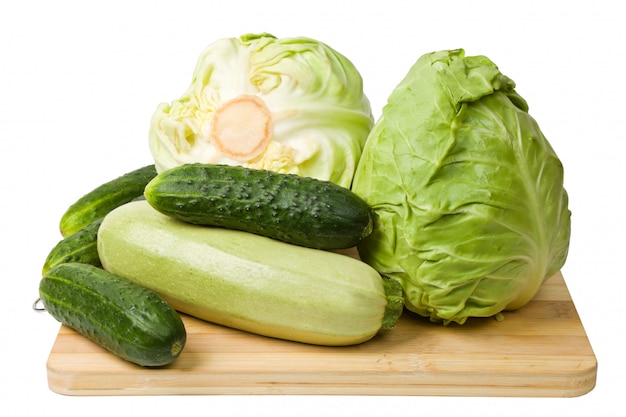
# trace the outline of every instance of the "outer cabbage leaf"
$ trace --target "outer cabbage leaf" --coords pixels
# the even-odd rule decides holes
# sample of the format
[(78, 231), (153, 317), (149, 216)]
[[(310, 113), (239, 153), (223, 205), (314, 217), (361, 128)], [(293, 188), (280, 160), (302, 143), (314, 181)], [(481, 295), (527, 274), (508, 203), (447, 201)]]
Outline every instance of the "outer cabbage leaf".
[(399, 281), (404, 288), (406, 308), (436, 321), (464, 323), (469, 316), (487, 317), (525, 305), (536, 293), (544, 281), (560, 270), (566, 261), (570, 236), (570, 214), (567, 194), (563, 186), (563, 167), (554, 151), (529, 113), (526, 101), (516, 93), (514, 82), (500, 73), (496, 65), (484, 56), (466, 57), (463, 50), (436, 52), (422, 56), (392, 93), (368, 139), (351, 188), (372, 206), (375, 216), (375, 231), (358, 247), (361, 258), (383, 274)]
[(220, 39), (208, 46), (200, 55), (189, 87), (179, 99), (169, 103), (161, 103), (153, 114), (149, 135), (150, 147), (158, 172), (181, 164), (194, 162), (239, 165), (307, 176), (331, 181), (349, 188), (366, 138), (374, 123), (369, 102), (363, 91), (362, 78), (354, 65), (345, 57), (325, 44), (309, 38), (293, 38), (279, 39), (269, 34), (252, 34), (234, 38)]

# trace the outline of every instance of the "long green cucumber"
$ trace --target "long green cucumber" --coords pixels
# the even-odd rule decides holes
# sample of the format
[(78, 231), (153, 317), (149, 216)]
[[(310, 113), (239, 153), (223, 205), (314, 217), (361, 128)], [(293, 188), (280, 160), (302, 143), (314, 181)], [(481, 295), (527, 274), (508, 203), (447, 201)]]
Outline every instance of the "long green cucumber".
[(173, 362), (180, 354), (186, 342), (186, 331), (180, 315), (157, 294), (127, 279), (115, 275), (93, 265), (78, 263), (63, 263), (49, 270), (40, 282), (39, 292), (42, 303), (48, 313), (61, 323), (75, 330), (125, 360), (144, 366), (162, 366)]
[(145, 197), (154, 208), (165, 214), (190, 223), (224, 227), (250, 232), (306, 247), (325, 249), (340, 249), (354, 246), (372, 232), (373, 224), (370, 208), (362, 199), (348, 189), (327, 181), (323, 181), (312, 178), (236, 166), (197, 164), (179, 166), (160, 173), (145, 187)]
[(63, 237), (67, 237), (95, 221), (103, 217), (114, 208), (131, 201), (141, 196), (147, 183), (157, 175), (156, 170), (154, 165), (148, 165), (132, 171), (100, 185), (87, 193), (71, 204), (62, 216), (59, 224), (59, 228)]
[(357, 259), (333, 252), (294, 245), (251, 233), (218, 227), (202, 226), (179, 221), (158, 212), (145, 201), (136, 201), (117, 208), (105, 217), (98, 234), (98, 251), (104, 268), (113, 273), (127, 278), (158, 293), (179, 311), (212, 322), (266, 336), (320, 345), (349, 345), (367, 341), (384, 328), (393, 327), (402, 309), (402, 303), (397, 303), (397, 291), (391, 293), (393, 303), (389, 303), (382, 278), (375, 270)]
[(102, 267), (97, 250), (97, 235), (102, 219), (98, 219), (74, 233), (58, 242), (52, 249), (45, 260), (42, 270), (42, 275), (44, 275), (52, 268), (60, 264), (74, 262), (90, 264), (98, 267)]

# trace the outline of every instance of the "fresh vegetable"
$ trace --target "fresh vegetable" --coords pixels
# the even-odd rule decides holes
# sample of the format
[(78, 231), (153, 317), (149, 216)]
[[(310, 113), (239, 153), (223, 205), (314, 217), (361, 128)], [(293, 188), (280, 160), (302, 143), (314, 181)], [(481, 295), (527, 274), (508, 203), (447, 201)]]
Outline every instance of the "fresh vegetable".
[(332, 182), (294, 175), (227, 165), (209, 165), (196, 163), (183, 165), (161, 172), (146, 186), (145, 197), (154, 208), (165, 214), (190, 223), (225, 227), (258, 234), (298, 245), (322, 249), (336, 249), (353, 247), (372, 231), (372, 219), (369, 207), (363, 200), (349, 190)]
[(84, 263), (100, 267), (102, 266), (97, 251), (97, 232), (103, 219), (98, 219), (76, 232), (61, 240), (52, 248), (45, 261), (42, 270), (42, 275), (44, 275), (52, 268), (60, 264), (73, 262)]
[(63, 324), (74, 329), (94, 342), (102, 346), (121, 358), (139, 365), (151, 367), (167, 365), (175, 360), (180, 354), (186, 342), (186, 330), (179, 314), (157, 294), (126, 279), (115, 275), (92, 265), (77, 263), (65, 263), (52, 268), (41, 280), (39, 290), (41, 300), (48, 313)]
[(558, 271), (566, 261), (570, 235), (570, 215), (562, 164), (536, 122), (529, 114), (526, 102), (516, 91), (514, 82), (502, 74), (493, 62), (483, 56), (466, 57), (463, 50), (450, 50), (423, 55), (391, 94), (379, 120), (369, 136), (351, 188), (372, 207), (374, 214), (374, 232), (358, 245), (361, 258), (383, 274), (397, 280), (404, 287), (406, 308), (436, 321), (464, 323), (471, 316), (493, 316), (504, 310), (519, 308), (532, 299), (544, 281)]
[(153, 164), (139, 168), (107, 182), (97, 187), (81, 197), (68, 208), (61, 218), (59, 227), (63, 237), (67, 237), (95, 221), (102, 218), (110, 211), (114, 208), (133, 200), (141, 196), (146, 185), (156, 174), (156, 169)]
[(150, 148), (159, 172), (186, 163), (203, 163), (237, 165), (328, 180), (349, 188), (365, 139), (374, 122), (369, 102), (363, 91), (362, 78), (353, 64), (345, 57), (322, 42), (303, 37), (280, 39), (265, 33), (217, 40), (202, 51), (195, 68), (190, 86), (178, 100), (158, 105), (151, 120), (149, 136)]
[(137, 201), (119, 207), (106, 216), (99, 230), (98, 249), (104, 268), (113, 273), (127, 278), (158, 293), (179, 311), (218, 324), (272, 337), (320, 345), (349, 345), (366, 341), (381, 331), (384, 322), (386, 328), (393, 326), (401, 313), (402, 305), (397, 303), (397, 291), (389, 290), (392, 303), (388, 303), (382, 278), (374, 269), (354, 258), (333, 252), (303, 247), (245, 232), (223, 228), (195, 225), (179, 221), (158, 212), (145, 201)]

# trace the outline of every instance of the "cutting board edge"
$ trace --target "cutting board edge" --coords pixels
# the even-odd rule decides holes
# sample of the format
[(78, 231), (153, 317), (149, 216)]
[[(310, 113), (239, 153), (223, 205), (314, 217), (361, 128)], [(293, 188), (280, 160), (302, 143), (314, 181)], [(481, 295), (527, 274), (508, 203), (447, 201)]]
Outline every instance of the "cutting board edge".
[(340, 395), (355, 396), (425, 396), (486, 397), (503, 397), (564, 398), (571, 398), (584, 396), (592, 391), (596, 384), (596, 368), (587, 370), (586, 375), (580, 374), (580, 379), (570, 380), (562, 386), (544, 387), (536, 387), (527, 385), (513, 386), (454, 386), (447, 384), (428, 386), (407, 385), (365, 386), (326, 384), (328, 385), (292, 384), (269, 383), (265, 385), (231, 386), (226, 385), (199, 387), (194, 388), (184, 387), (177, 388), (172, 386), (121, 389), (117, 388), (95, 387), (88, 389), (74, 388), (55, 382), (53, 374), (49, 374), (48, 381), (49, 390), (57, 394), (67, 396), (160, 396), (193, 395), (311, 395), (336, 396)]
[[(403, 384), (390, 382), (397, 377), (389, 375), (376, 379), (378, 384), (369, 379), (367, 383), (360, 384), (355, 382), (359, 378), (371, 379), (371, 375), (346, 374), (347, 381), (337, 383), (341, 376), (335, 375), (333, 379), (294, 383), (293, 375), (275, 374), (265, 374), (255, 379), (247, 375), (235, 375), (226, 373), (210, 375), (195, 375), (196, 379), (206, 377), (204, 384), (180, 385), (180, 375), (171, 374), (160, 374), (158, 379), (148, 374), (159, 370), (141, 371), (126, 377), (126, 388), (121, 388), (119, 379), (114, 386), (107, 386), (106, 382), (115, 372), (114, 368), (97, 373), (88, 371), (80, 372), (70, 372), (55, 368), (53, 361), (46, 362), (49, 389), (57, 394), (71, 396), (134, 396), (175, 395), (355, 395), (378, 396), (463, 396), (486, 397), (580, 397), (592, 391), (596, 384), (598, 364), (595, 355), (585, 357), (570, 365), (577, 366), (576, 371), (563, 371), (561, 367), (555, 365), (549, 374), (545, 374), (540, 378), (533, 378), (531, 359), (526, 373), (506, 374), (493, 373), (474, 378), (466, 373), (465, 378), (472, 378), (474, 384), (463, 384), (461, 379), (456, 385), (448, 382), (456, 377), (452, 371), (436, 375), (416, 373), (410, 376), (403, 374)], [(87, 381), (91, 384), (87, 389), (84, 385)], [(569, 359), (564, 359), (562, 363), (569, 363)], [(153, 380), (153, 385), (145, 383)]]
[[(268, 373), (250, 382), (245, 375), (234, 375), (223, 371), (211, 374), (206, 372), (199, 377), (207, 378), (194, 386), (180, 386), (181, 378), (163, 372), (157, 379), (142, 372), (120, 372), (127, 381), (122, 384), (105, 383), (112, 377), (118, 377), (119, 363), (113, 365), (108, 369), (109, 364), (105, 363), (104, 370), (94, 372), (87, 369), (63, 368), (63, 362), (67, 363), (71, 352), (62, 354), (55, 350), (56, 344), (74, 332), (62, 326), (46, 364), (49, 389), (57, 394), (73, 396), (107, 396), (198, 395), (350, 395), (439, 396), (514, 397), (580, 397), (595, 389), (598, 363), (583, 326), (579, 321), (585, 345), (585, 353), (577, 357), (553, 358), (552, 366), (545, 370), (547, 381), (529, 378), (536, 363), (523, 359), (515, 374), (499, 373), (489, 384), (472, 379), (472, 384), (449, 383), (452, 372), (448, 370), (442, 379), (442, 375), (422, 374), (410, 375), (404, 374), (403, 384), (393, 383), (383, 378), (361, 385), (355, 377), (363, 377), (350, 371), (342, 376), (329, 379), (326, 375), (314, 382), (294, 383), (293, 374), (278, 376)], [(559, 272), (558, 279), (554, 283), (564, 289), (571, 304), (575, 308), (565, 282)], [(182, 374), (189, 376), (188, 370), (182, 369)], [(492, 376), (487, 372), (483, 378)], [(103, 353), (95, 353), (99, 358)], [(105, 362), (111, 359), (107, 355)]]

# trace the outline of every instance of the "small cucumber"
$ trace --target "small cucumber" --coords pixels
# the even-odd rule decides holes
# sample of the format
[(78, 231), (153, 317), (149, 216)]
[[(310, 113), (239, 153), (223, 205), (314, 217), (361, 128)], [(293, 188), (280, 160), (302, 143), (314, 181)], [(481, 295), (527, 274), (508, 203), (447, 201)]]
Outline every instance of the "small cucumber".
[(76, 331), (125, 360), (147, 367), (163, 366), (173, 362), (180, 354), (186, 342), (186, 330), (178, 313), (157, 294), (128, 280), (91, 265), (78, 263), (63, 263), (51, 269), (40, 281), (39, 294), (44, 307), (56, 320)]
[(194, 164), (186, 164), (162, 172), (149, 182), (145, 190), (146, 199), (157, 210), (167, 215), (189, 223), (224, 227), (253, 233), (301, 246), (323, 249), (339, 249), (352, 247), (372, 232), (373, 222), (369, 206), (359, 197), (348, 189), (330, 182), (311, 178), (237, 166)]
[(148, 165), (127, 173), (119, 177), (101, 185), (84, 195), (71, 205), (62, 216), (59, 226), (62, 236), (66, 237), (74, 233), (95, 221), (101, 218), (113, 209), (121, 205), (131, 201), (141, 196), (147, 183), (157, 175), (156, 170), (154, 165)]
[(225, 228), (196, 225), (179, 221), (156, 211), (145, 200), (127, 204), (114, 210), (106, 216), (99, 230), (98, 249), (104, 268), (113, 273), (127, 278), (158, 293), (179, 311), (215, 323), (266, 336), (319, 345), (351, 345), (369, 340), (380, 331), (394, 326), (402, 310), (402, 302), (398, 302), (399, 284), (391, 291), (389, 300), (385, 289), (392, 286), (392, 280), (386, 285), (377, 271), (355, 258), (334, 252), (298, 246), (250, 233)]
[(45, 261), (42, 270), (42, 275), (44, 275), (52, 268), (60, 264), (74, 262), (90, 264), (98, 267), (102, 267), (97, 250), (97, 232), (103, 219), (98, 219), (76, 232), (61, 240), (52, 248)]

